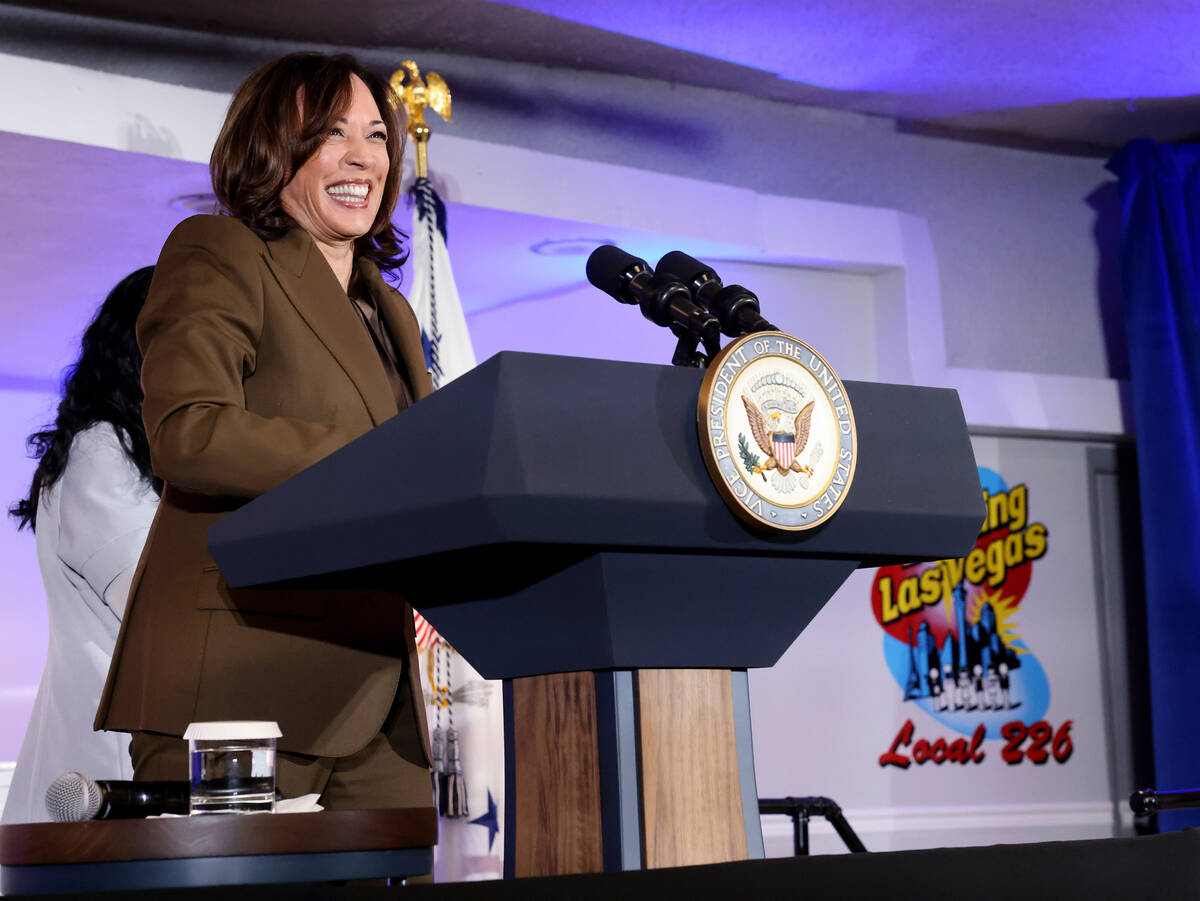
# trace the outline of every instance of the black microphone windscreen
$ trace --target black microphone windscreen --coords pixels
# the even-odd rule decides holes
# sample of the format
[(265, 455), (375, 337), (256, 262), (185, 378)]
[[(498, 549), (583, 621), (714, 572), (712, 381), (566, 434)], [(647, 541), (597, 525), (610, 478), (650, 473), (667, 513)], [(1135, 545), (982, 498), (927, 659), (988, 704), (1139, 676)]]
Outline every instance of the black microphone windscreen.
[(619, 300), (627, 303), (631, 301), (622, 296), (623, 276), (639, 264), (648, 270), (648, 265), (642, 260), (613, 245), (602, 245), (594, 250), (588, 258), (586, 266), (586, 277), (593, 286)]
[(702, 262), (681, 251), (672, 251), (663, 256), (656, 267), (656, 272), (661, 275), (666, 275), (674, 278), (689, 286), (698, 278), (714, 279), (720, 281), (713, 269)]
[(70, 772), (55, 779), (48, 788), (45, 799), (46, 809), (52, 820), (58, 822), (80, 822), (94, 818), (99, 809), (102, 800), (100, 789), (96, 782), (77, 772)]

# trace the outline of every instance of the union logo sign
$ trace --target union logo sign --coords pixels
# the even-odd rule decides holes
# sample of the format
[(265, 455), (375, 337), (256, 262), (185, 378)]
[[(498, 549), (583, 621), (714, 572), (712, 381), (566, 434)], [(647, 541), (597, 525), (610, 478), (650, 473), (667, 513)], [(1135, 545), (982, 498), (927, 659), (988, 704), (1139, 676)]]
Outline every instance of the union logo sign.
[(851, 405), (840, 380), (822, 357), (805, 343), (780, 332), (755, 332), (727, 345), (708, 367), (700, 392), (698, 415), (699, 436), (705, 464), (724, 500), (741, 518), (755, 525), (790, 531), (810, 529), (823, 523), (842, 505), (854, 475), (856, 459), (856, 432)]

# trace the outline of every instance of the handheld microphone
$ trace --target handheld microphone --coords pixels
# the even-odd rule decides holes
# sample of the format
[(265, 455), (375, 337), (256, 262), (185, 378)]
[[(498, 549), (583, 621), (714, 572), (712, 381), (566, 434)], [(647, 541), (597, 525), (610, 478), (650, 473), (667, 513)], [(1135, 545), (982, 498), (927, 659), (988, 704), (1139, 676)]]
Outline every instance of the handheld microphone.
[(718, 318), (723, 332), (730, 337), (737, 337), (752, 332), (778, 330), (761, 316), (758, 298), (751, 292), (739, 285), (724, 286), (716, 272), (709, 266), (680, 251), (672, 251), (663, 257), (656, 268), (657, 274), (683, 283), (697, 300)]
[(168, 813), (185, 815), (190, 811), (190, 784), (186, 781), (143, 782), (108, 780), (93, 780), (77, 772), (70, 772), (54, 780), (48, 788), (45, 799), (46, 808), (52, 820), (59, 822), (77, 822), (100, 819), (138, 818)]
[(604, 245), (591, 252), (586, 267), (587, 278), (591, 284), (620, 302), (639, 306), (644, 316), (657, 325), (667, 327), (678, 337), (690, 336), (701, 341), (710, 357), (719, 352), (720, 323), (710, 312), (695, 303), (687, 287), (675, 279), (655, 273), (646, 262), (612, 245)]

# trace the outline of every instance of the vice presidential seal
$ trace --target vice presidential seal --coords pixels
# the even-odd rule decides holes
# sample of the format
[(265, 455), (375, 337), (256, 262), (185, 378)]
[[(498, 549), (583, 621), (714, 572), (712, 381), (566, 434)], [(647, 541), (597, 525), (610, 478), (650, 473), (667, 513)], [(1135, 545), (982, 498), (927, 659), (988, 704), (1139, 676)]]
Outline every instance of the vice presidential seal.
[(809, 529), (824, 523), (842, 504), (851, 484), (856, 465), (856, 431), (852, 410), (841, 381), (823, 358), (804, 342), (777, 331), (748, 334), (729, 344), (710, 364), (700, 390), (698, 421), (702, 457), (720, 493), (734, 512), (751, 524), (792, 531)]

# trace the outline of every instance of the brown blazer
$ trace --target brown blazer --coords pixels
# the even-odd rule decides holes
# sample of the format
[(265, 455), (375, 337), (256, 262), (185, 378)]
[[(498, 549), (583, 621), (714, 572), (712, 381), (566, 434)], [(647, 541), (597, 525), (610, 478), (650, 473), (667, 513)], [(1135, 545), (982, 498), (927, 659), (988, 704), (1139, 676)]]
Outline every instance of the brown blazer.
[[(179, 224), (165, 244), (137, 330), (143, 354), (144, 417), (154, 470), (166, 484), (139, 566), (95, 722), (96, 729), (153, 731), (179, 737), (192, 720), (278, 720), (282, 731), (281, 750), (338, 758), (361, 750), (379, 730), (392, 704), (406, 660), (415, 724), (425, 745), (425, 722), (410, 606), (395, 591), (230, 590), (205, 546), (208, 530), (218, 519), (396, 414), (397, 405), (372, 339), (310, 235), (298, 228), (276, 241), (264, 242), (238, 220), (219, 216), (195, 216)], [(362, 258), (356, 262), (402, 357), (417, 400), (432, 392), (414, 315), (403, 297), (383, 282), (376, 267)]]

